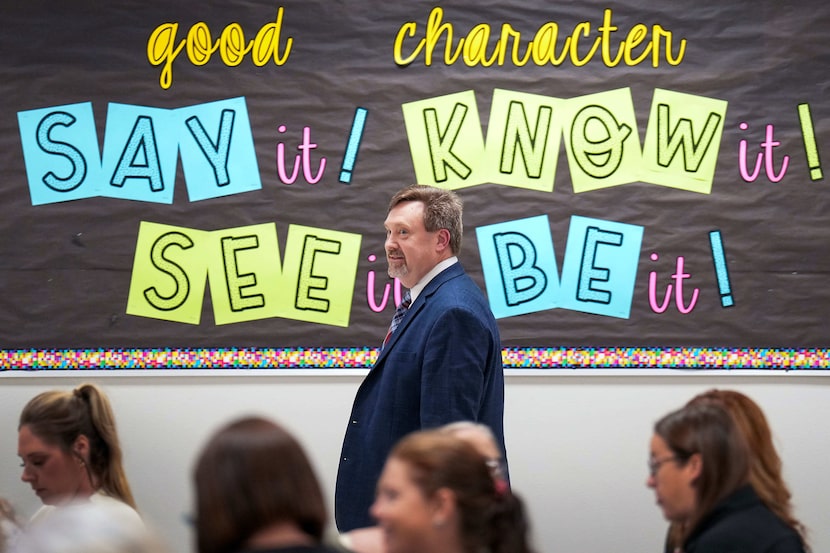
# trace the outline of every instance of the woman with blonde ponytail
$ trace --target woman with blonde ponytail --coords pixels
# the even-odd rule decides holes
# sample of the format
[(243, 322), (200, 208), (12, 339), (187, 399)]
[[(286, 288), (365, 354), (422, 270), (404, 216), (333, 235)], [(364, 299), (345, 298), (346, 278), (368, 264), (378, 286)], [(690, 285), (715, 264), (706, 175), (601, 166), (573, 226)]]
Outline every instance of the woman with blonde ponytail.
[(56, 508), (71, 503), (88, 502), (107, 504), (115, 514), (142, 524), (122, 465), (122, 453), (109, 400), (103, 391), (95, 384), (85, 383), (70, 391), (49, 391), (41, 393), (30, 400), (21, 413), (18, 429), (18, 454), (21, 458), (23, 470), (21, 480), (30, 484), (44, 505), (32, 518), (32, 522), (44, 519)]

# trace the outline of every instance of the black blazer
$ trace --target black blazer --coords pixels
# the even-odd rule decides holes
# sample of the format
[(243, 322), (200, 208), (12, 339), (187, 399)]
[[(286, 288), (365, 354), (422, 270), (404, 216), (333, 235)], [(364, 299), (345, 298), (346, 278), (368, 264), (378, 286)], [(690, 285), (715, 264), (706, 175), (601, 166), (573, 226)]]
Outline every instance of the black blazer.
[(699, 523), (686, 540), (683, 549), (684, 553), (804, 553), (805, 549), (799, 534), (788, 526), (763, 504), (751, 486), (747, 485), (734, 492), (722, 501)]

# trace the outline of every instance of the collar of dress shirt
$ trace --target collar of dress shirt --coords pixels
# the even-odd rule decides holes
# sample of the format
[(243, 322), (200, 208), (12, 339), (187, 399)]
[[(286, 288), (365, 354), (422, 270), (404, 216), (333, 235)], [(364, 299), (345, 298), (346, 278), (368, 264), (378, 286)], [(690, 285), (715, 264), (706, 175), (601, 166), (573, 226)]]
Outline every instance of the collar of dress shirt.
[(458, 262), (457, 256), (452, 256), (440, 262), (417, 283), (410, 289), (411, 301), (414, 303), (418, 296), (432, 279), (449, 267)]

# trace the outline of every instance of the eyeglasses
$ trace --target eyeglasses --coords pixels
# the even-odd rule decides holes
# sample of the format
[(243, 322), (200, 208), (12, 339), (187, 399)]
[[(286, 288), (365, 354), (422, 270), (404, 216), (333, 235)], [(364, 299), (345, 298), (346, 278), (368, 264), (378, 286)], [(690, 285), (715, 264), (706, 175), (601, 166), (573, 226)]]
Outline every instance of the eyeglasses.
[(676, 454), (662, 459), (649, 459), (648, 464), (649, 473), (651, 477), (655, 477), (661, 466), (666, 463), (672, 461), (676, 461), (680, 458)]

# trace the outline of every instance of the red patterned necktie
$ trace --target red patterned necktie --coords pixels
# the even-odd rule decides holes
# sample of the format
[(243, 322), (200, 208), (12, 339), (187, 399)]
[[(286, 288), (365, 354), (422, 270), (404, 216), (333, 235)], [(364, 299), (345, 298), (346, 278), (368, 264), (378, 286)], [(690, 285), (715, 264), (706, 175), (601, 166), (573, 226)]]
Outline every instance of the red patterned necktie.
[(389, 339), (400, 323), (411, 304), (411, 296), (410, 291), (406, 291), (401, 303), (397, 307), (382, 345), (380, 350), (382, 351)]

